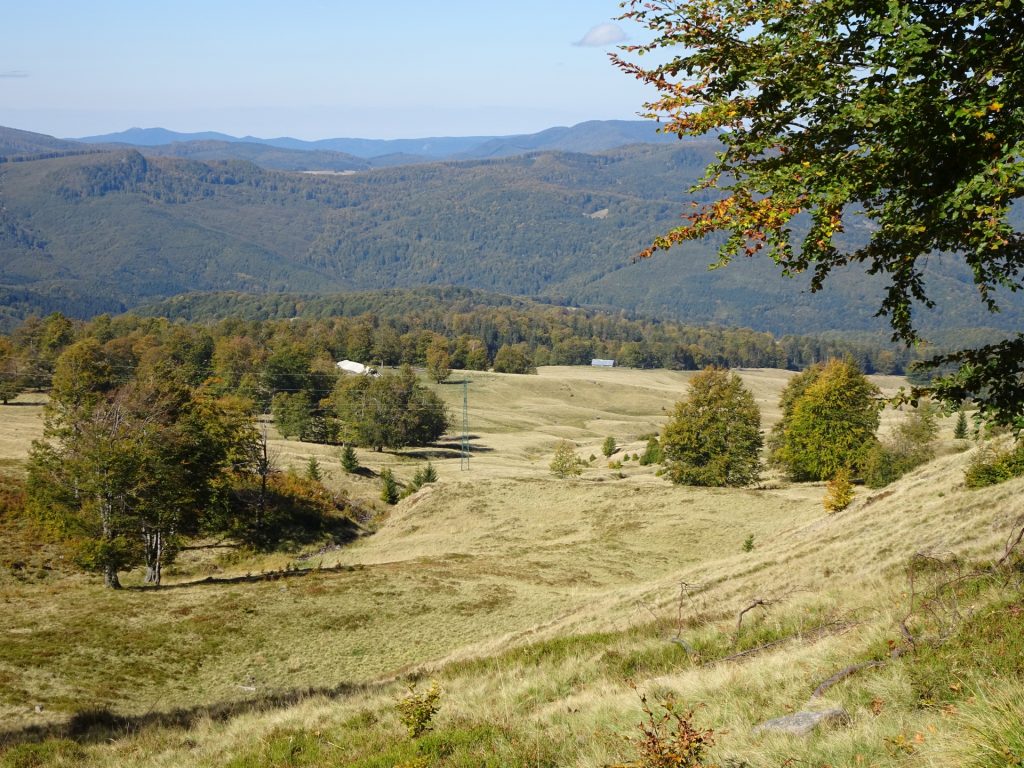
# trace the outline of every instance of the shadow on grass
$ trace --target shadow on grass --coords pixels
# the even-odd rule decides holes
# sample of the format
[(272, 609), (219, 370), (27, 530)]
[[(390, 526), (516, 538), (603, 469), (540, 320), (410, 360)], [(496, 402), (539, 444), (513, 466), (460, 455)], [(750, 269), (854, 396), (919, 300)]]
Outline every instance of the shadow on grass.
[[(224, 577), (209, 576), (198, 580), (162, 584), (158, 586), (148, 585), (124, 587), (125, 591), (161, 591), (194, 587), (199, 586), (214, 586), (235, 584), (267, 582), (290, 578), (302, 577), (314, 574), (346, 573), (361, 570), (366, 566), (360, 565), (339, 565), (335, 566), (278, 570), (238, 576)], [(311, 557), (303, 559), (308, 561)]]
[[(446, 459), (457, 458), (462, 452), (462, 443), (457, 441), (435, 443), (417, 450), (403, 452), (404, 456), (425, 460), (432, 459)], [(467, 448), (469, 454), (493, 453), (495, 449), (479, 444), (468, 443)], [(468, 435), (469, 440), (476, 439), (477, 435)]]
[(0, 731), (0, 748), (7, 748), (23, 743), (41, 742), (50, 739), (69, 739), (80, 743), (91, 744), (114, 741), (152, 728), (172, 728), (189, 729), (205, 719), (222, 722), (247, 714), (264, 712), (292, 707), (310, 698), (336, 699), (380, 689), (385, 683), (342, 684), (331, 687), (307, 688), (270, 692), (253, 698), (158, 712), (151, 711), (141, 715), (121, 715), (104, 708), (87, 710), (77, 713), (64, 722), (41, 725), (32, 725), (21, 728)]

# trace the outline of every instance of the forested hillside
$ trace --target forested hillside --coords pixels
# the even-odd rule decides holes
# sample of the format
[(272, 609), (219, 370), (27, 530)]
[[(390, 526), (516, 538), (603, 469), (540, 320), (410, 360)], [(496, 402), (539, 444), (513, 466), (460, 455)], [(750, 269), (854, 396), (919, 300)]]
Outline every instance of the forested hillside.
[[(135, 305), (189, 291), (300, 292), (354, 291), (430, 285), (465, 286), (568, 303), (624, 308), (695, 324), (741, 325), (778, 334), (879, 329), (882, 323), (873, 316), (882, 288), (856, 273), (838, 274), (820, 296), (794, 290), (793, 281), (806, 288), (806, 277), (781, 278), (771, 263), (757, 258), (734, 269), (709, 273), (714, 243), (694, 244), (673, 255), (637, 264), (630, 260), (657, 233), (673, 223), (687, 204), (687, 191), (718, 146), (711, 138), (664, 145), (638, 145), (597, 154), (537, 153), (502, 159), (411, 165), (339, 175), (275, 172), (245, 161), (213, 162), (145, 156), (132, 149), (0, 163), (0, 321), (8, 328), (28, 314), (61, 311), (80, 316), (122, 311)], [(939, 309), (923, 317), (921, 326), (930, 330), (992, 325), (1012, 329), (1023, 320), (1019, 302), (996, 317), (985, 313), (973, 296), (969, 273), (956, 258), (936, 256), (925, 274)]]

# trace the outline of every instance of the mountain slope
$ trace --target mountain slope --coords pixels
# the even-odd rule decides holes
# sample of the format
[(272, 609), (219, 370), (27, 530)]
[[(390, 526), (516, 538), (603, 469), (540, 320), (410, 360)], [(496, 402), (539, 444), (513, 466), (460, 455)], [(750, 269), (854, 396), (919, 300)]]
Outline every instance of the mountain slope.
[[(809, 295), (807, 276), (783, 279), (769, 260), (757, 257), (711, 273), (715, 242), (695, 243), (639, 264), (630, 259), (658, 233), (674, 225), (687, 203), (687, 193), (719, 145), (712, 139), (696, 139), (664, 145), (635, 145), (598, 154), (544, 152), (497, 159), (412, 165), (346, 174), (320, 175), (273, 172), (244, 161), (209, 162), (145, 156), (132, 149), (0, 165), (0, 300), (10, 316), (48, 309), (63, 297), (62, 310), (76, 315), (117, 310), (143, 302), (193, 290), (288, 291), (336, 291), (450, 285), (636, 310), (698, 323), (742, 325), (779, 334), (882, 328), (875, 313), (884, 285), (852, 270), (835, 274), (822, 294)], [(921, 314), (922, 327), (944, 329), (989, 325), (1010, 330), (1024, 324), (1021, 299), (1007, 303), (1004, 313), (991, 316), (981, 308), (962, 262), (950, 256), (930, 259), (925, 277), (943, 301), (936, 312)], [(864, 237), (863, 223), (854, 221), (845, 238)]]
[(59, 139), (46, 135), (0, 126), (0, 162), (16, 158), (77, 151), (88, 151), (92, 148), (77, 142)]

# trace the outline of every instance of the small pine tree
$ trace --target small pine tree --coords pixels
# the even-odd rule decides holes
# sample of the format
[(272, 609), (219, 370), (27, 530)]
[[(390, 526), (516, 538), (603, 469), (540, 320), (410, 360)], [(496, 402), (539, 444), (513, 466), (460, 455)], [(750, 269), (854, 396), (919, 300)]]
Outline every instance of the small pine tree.
[(605, 457), (609, 457), (615, 453), (617, 449), (617, 444), (615, 438), (612, 436), (607, 436), (602, 443), (602, 452)]
[(826, 485), (826, 492), (823, 502), (825, 509), (830, 512), (838, 512), (848, 507), (854, 497), (854, 491), (849, 468), (843, 467), (836, 471), (833, 477)]
[(341, 454), (341, 463), (344, 470), (349, 473), (355, 473), (359, 468), (359, 463), (355, 451), (351, 445), (345, 445)]
[(380, 497), (385, 503), (393, 505), (399, 500), (399, 494), (398, 485), (390, 468), (386, 468), (381, 471), (380, 478), (381, 476), (382, 487)]
[(747, 553), (751, 552), (755, 548), (754, 539), (754, 535), (750, 534), (744, 541), (742, 546), (742, 550)]
[(321, 483), (323, 478), (317, 458), (314, 456), (310, 456), (307, 462), (306, 471), (306, 478), (317, 483)]
[(958, 411), (957, 420), (954, 429), (954, 438), (960, 440), (964, 440), (968, 438), (968, 426), (966, 414), (962, 407)]
[(549, 467), (552, 474), (560, 478), (579, 476), (585, 463), (576, 455), (574, 444), (564, 440), (557, 444), (553, 458)]
[(423, 471), (423, 482), (424, 484), (436, 482), (438, 478), (436, 470), (429, 460)]

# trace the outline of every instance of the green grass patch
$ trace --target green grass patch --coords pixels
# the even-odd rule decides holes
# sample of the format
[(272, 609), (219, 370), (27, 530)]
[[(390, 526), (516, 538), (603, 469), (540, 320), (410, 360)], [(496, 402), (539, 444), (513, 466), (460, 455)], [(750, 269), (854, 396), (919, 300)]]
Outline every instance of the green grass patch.
[(8, 749), (0, 754), (0, 768), (70, 768), (79, 766), (86, 756), (85, 750), (78, 744), (72, 741), (59, 739), (55, 739), (36, 743), (19, 744)]
[(923, 705), (939, 705), (963, 699), (975, 693), (974, 681), (999, 679), (1024, 682), (1024, 601), (1019, 596), (986, 606), (961, 624), (955, 633), (944, 642), (922, 646), (907, 662), (907, 670), (918, 698)]

